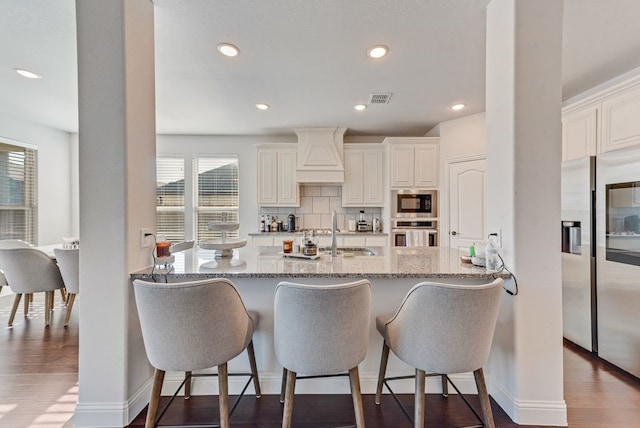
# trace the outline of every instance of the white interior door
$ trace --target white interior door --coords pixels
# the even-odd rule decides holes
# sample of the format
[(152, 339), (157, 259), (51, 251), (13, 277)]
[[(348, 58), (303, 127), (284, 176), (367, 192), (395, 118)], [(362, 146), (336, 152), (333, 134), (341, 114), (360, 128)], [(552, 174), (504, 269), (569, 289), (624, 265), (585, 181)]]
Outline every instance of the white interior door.
[(486, 159), (481, 159), (452, 163), (449, 167), (449, 247), (466, 250), (473, 244), (479, 245), (486, 240), (485, 226), (486, 209), (485, 205), (486, 177)]

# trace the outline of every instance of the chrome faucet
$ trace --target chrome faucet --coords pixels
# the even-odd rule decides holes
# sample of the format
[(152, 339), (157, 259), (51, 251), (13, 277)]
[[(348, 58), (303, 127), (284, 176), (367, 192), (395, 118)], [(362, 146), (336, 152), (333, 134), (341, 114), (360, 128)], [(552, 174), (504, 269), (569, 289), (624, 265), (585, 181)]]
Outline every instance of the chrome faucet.
[(331, 256), (336, 258), (337, 254), (337, 242), (336, 238), (337, 220), (337, 214), (335, 210), (333, 210), (332, 213), (332, 219), (331, 240)]

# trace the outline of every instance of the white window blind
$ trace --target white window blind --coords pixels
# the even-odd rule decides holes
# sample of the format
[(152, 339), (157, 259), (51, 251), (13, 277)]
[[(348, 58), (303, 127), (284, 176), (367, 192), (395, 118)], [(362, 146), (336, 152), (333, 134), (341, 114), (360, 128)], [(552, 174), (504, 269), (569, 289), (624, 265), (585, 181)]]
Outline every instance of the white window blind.
[[(206, 157), (194, 158), (194, 197), (196, 236), (197, 241), (208, 239), (221, 239), (221, 231), (208, 231), (208, 223), (212, 221), (220, 222), (225, 219), (229, 222), (239, 222), (239, 213), (238, 157), (233, 155), (228, 156)], [(238, 230), (226, 233), (228, 238), (239, 238)]]
[(166, 235), (167, 239), (174, 242), (185, 240), (185, 187), (184, 158), (180, 157), (159, 157), (156, 162), (157, 188), (156, 192), (157, 198), (157, 233)]
[(37, 154), (36, 150), (0, 143), (0, 239), (20, 239), (37, 245), (37, 195), (36, 190)]

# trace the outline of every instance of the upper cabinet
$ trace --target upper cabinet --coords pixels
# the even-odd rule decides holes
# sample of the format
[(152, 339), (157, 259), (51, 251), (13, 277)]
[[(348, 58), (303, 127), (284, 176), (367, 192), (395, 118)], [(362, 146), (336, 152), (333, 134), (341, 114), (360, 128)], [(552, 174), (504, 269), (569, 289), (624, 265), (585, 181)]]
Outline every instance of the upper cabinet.
[(563, 108), (562, 119), (562, 157), (563, 161), (575, 159), (615, 150), (636, 146), (640, 146), (640, 75), (614, 85), (599, 92), (589, 95), (583, 99), (569, 104)]
[(597, 151), (597, 122), (599, 109), (599, 105), (590, 105), (586, 107), (563, 115), (562, 120), (562, 160), (566, 161), (580, 158), (595, 155)]
[(258, 161), (257, 181), (258, 205), (265, 207), (296, 207), (300, 205), (299, 190), (299, 186), (296, 180), (296, 172), (297, 150), (296, 145), (286, 144), (269, 144), (259, 146), (257, 151)]
[(616, 95), (605, 98), (602, 103), (602, 152), (640, 145), (640, 85)]
[(388, 138), (384, 140), (389, 143), (390, 151), (390, 184), (391, 188), (401, 189), (414, 188), (438, 188), (439, 142), (439, 138), (424, 137), (419, 138)]
[(345, 181), (342, 187), (342, 206), (346, 207), (350, 206), (361, 207), (374, 206), (379, 207), (384, 205), (385, 198), (384, 177), (384, 147), (379, 144), (375, 145), (361, 144), (344, 144), (344, 153)]

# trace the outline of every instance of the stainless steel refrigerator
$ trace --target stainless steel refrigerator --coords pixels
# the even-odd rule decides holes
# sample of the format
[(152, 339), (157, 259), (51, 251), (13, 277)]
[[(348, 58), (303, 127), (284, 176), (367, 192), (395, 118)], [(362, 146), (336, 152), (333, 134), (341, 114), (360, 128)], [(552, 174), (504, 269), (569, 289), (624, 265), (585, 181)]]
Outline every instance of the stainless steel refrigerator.
[(594, 210), (595, 188), (595, 157), (588, 157), (562, 163), (561, 219), (562, 243), (563, 331), (564, 337), (590, 351), (597, 351), (596, 306), (595, 286), (596, 270), (594, 245), (595, 233)]
[(606, 360), (640, 378), (640, 147), (613, 151), (598, 156), (596, 164), (597, 172), (596, 188), (597, 304), (598, 355)]
[(640, 378), (640, 148), (628, 148), (609, 152), (593, 157), (566, 162), (562, 166), (562, 276), (563, 298), (563, 333), (566, 338), (590, 351), (597, 352), (598, 356)]

